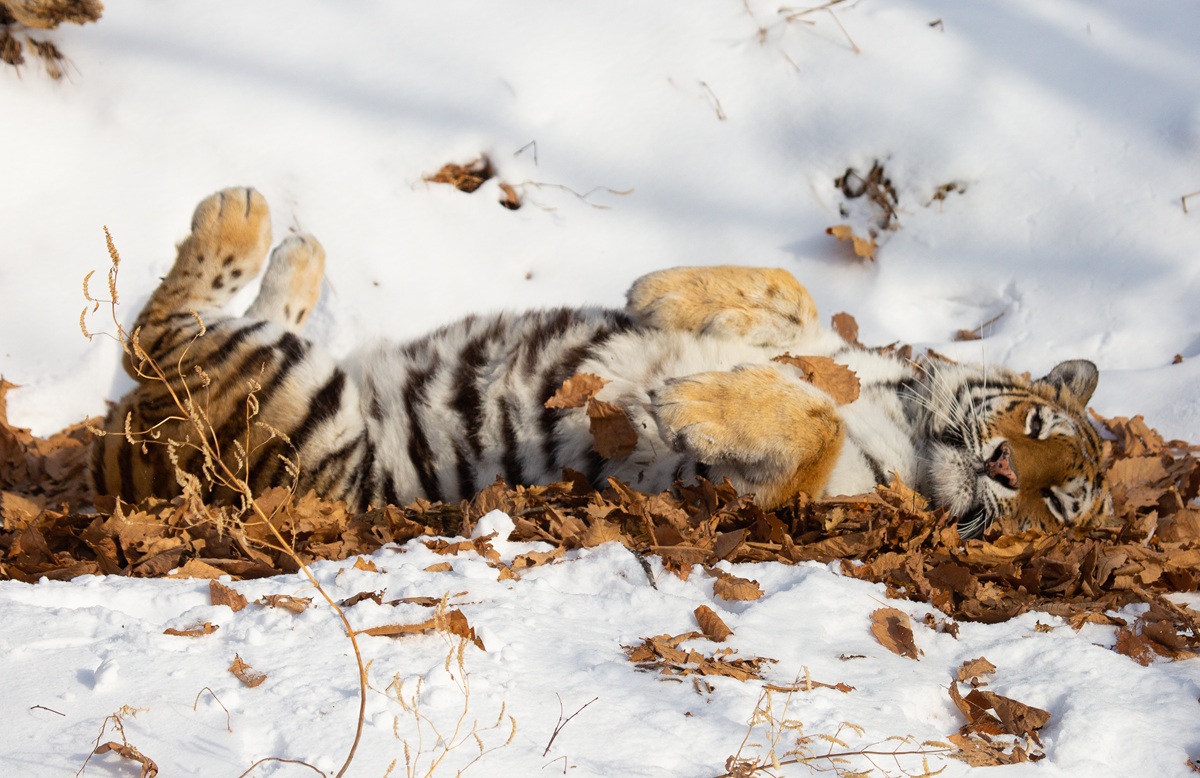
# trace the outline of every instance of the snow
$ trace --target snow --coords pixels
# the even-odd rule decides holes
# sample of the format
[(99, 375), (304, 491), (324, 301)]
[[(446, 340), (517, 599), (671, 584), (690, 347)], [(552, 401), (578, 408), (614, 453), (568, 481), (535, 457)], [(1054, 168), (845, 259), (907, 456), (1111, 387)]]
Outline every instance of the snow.
[[(44, 434), (98, 412), (127, 388), (114, 343), (79, 335), (80, 279), (108, 265), (101, 226), (109, 227), (121, 252), (121, 315), (128, 321), (167, 268), (197, 200), (224, 185), (253, 184), (270, 200), (277, 239), (296, 227), (318, 235), (330, 258), (325, 294), (307, 333), (342, 354), (371, 336), (410, 337), (470, 311), (558, 304), (621, 304), (627, 283), (645, 271), (677, 264), (756, 264), (786, 267), (811, 288), (824, 314), (851, 311), (867, 344), (900, 341), (1042, 374), (1063, 358), (1092, 358), (1102, 370), (1094, 406), (1101, 415), (1143, 414), (1168, 437), (1200, 440), (1199, 197), (1186, 214), (1179, 198), (1200, 189), (1200, 14), (1189, 0), (971, 3), (936, 0), (860, 0), (787, 22), (775, 4), (757, 0), (406, 3), (212, 0), (200, 6), (135, 0), (110, 4), (99, 24), (52, 33), (73, 63), (68, 80), (53, 83), (34, 66), (0, 70), (0, 143), (6, 151), (0, 198), (0, 373), (23, 387), (9, 394), (9, 420)], [(711, 693), (634, 670), (620, 645), (694, 629), (693, 609), (707, 603), (729, 623), (738, 655), (776, 658), (766, 676), (779, 685), (801, 676), (857, 688), (797, 693), (790, 712), (810, 734), (834, 732), (843, 720), (865, 727), (864, 743), (899, 735), (942, 740), (962, 723), (945, 690), (959, 663), (983, 655), (998, 666), (993, 690), (1050, 711), (1043, 763), (995, 769), (1005, 775), (1189, 775), (1185, 760), (1200, 753), (1200, 665), (1184, 662), (1141, 667), (1110, 651), (1112, 628), (1072, 629), (1042, 613), (995, 625), (963, 624), (958, 639), (918, 627), (919, 662), (890, 654), (870, 636), (868, 615), (885, 600), (882, 589), (817, 566), (737, 566), (765, 589), (761, 601), (720, 602), (701, 571), (682, 581), (656, 568), (656, 590), (632, 554), (609, 544), (503, 582), (475, 556), (452, 557), (453, 572), (424, 573), (434, 555), (416, 543), (376, 554), (377, 574), (323, 562), (315, 572), (334, 598), (385, 588), (387, 597), (453, 595), (487, 649), (466, 648), (471, 720), (493, 724), (501, 706), (518, 721), (516, 738), (472, 767), (471, 774), (718, 775), (744, 736), (761, 684), (711, 678)], [(304, 760), (335, 773), (354, 734), (358, 684), (347, 641), (332, 611), (315, 605), (300, 615), (254, 606), (238, 613), (210, 605), (205, 581), (85, 578), (66, 583), (0, 584), (1, 640), (10, 665), (1, 766), (7, 775), (59, 775), (81, 766), (105, 717), (126, 705), (145, 710), (123, 718), (128, 740), (169, 774), (237, 775), (265, 755)], [(386, 687), (398, 675), (409, 694), (422, 676), (421, 711), (447, 725), (459, 714), (463, 696), (443, 669), (448, 645), (438, 636), (362, 637), (372, 682), (363, 741), (350, 775), (382, 775), (416, 731)], [(843, 220), (835, 177), (881, 160), (900, 195), (899, 230), (882, 236), (877, 263), (857, 264), (823, 230)], [(527, 198), (520, 211), (501, 209), (496, 179), (469, 196), (421, 177), (483, 153)], [(425, 620), (426, 608), (360, 603), (349, 610), (356, 627)], [(234, 584), (246, 595), (315, 593), (299, 576)], [(249, 690), (226, 670), (236, 653), (269, 679)], [(135, 775), (113, 754), (92, 757), (85, 775)], [(221, 627), (201, 639), (162, 635), (197, 618)], [(254, 775), (313, 774), (297, 764), (268, 763)], [(542, 753), (558, 719), (597, 696)], [(980, 342), (950, 340), (1002, 313)], [(928, 205), (939, 186), (954, 180), (967, 188)], [(970, 773), (963, 763), (930, 761), (948, 776)], [(890, 602), (920, 620), (929, 606)], [(507, 727), (483, 737), (502, 745)]]

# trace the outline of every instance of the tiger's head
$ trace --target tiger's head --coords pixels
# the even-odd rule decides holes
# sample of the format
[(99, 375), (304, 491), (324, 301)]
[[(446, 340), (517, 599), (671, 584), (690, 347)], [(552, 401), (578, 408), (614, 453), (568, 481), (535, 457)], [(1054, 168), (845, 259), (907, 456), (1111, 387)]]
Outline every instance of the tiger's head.
[(1007, 532), (1094, 524), (1110, 510), (1111, 502), (1101, 462), (1101, 440), (1086, 415), (1086, 405), (1097, 384), (1098, 370), (1091, 361), (1075, 360), (1060, 363), (1044, 377), (1035, 381), (1002, 368), (931, 361), (925, 365), (918, 423), (922, 431), (922, 491), (957, 517), (962, 538), (978, 538), (994, 523)]

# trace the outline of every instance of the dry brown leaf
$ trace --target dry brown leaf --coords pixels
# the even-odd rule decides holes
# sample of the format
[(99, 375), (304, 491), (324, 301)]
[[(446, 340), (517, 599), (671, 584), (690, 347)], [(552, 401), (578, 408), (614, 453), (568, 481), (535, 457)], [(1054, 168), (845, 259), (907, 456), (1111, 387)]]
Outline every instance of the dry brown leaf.
[(363, 557), (357, 557), (353, 566), (354, 569), (370, 572), (380, 572), (374, 562)]
[(436, 614), (423, 622), (415, 624), (386, 625), (360, 630), (358, 634), (393, 637), (415, 634), (422, 634), (435, 630), (446, 632), (471, 641), (482, 650), (486, 650), (482, 642), (468, 622), (464, 614), (459, 609), (452, 609), (443, 614)]
[(674, 636), (665, 634), (643, 639), (642, 643), (635, 646), (623, 646), (630, 660), (641, 669), (648, 670), (656, 669), (664, 675), (679, 676), (692, 675), (709, 676), (713, 675), (729, 677), (744, 681), (761, 677), (762, 665), (776, 661), (768, 658), (731, 658), (732, 649), (722, 649), (710, 657), (693, 650), (686, 650), (679, 647), (684, 641), (704, 637), (702, 633), (690, 632)]
[(884, 647), (896, 654), (915, 660), (919, 659), (921, 651), (916, 647), (908, 615), (897, 609), (889, 607), (876, 609), (871, 615), (871, 632)]
[(714, 583), (713, 589), (716, 596), (728, 601), (746, 601), (757, 600), (763, 596), (763, 591), (756, 580), (747, 579), (732, 575), (723, 571), (710, 569), (710, 575), (714, 575), (718, 578)]
[(240, 658), (240, 655), (235, 654), (235, 659), (228, 669), (233, 674), (247, 687), (252, 688), (259, 686), (266, 680), (267, 674), (254, 670)]
[(384, 593), (383, 589), (378, 591), (367, 591), (357, 593), (348, 598), (342, 600), (338, 602), (339, 607), (346, 608), (352, 607), (361, 602), (369, 600), (374, 602), (379, 605), (383, 604), (382, 598)]
[(858, 339), (859, 329), (856, 319), (850, 314), (845, 312), (839, 312), (832, 317), (832, 328), (840, 337), (848, 343), (862, 348), (862, 346)]
[(622, 542), (625, 536), (618, 524), (604, 520), (591, 522), (586, 531), (579, 537), (580, 547), (591, 548), (612, 541)]
[(705, 605), (700, 605), (695, 609), (694, 614), (703, 634), (714, 642), (723, 642), (733, 633), (720, 617), (712, 609)]
[(220, 627), (206, 621), (202, 623), (198, 622), (180, 629), (170, 628), (164, 629), (164, 634), (174, 636), (197, 637), (213, 633)]
[(850, 225), (843, 224), (832, 226), (826, 229), (826, 233), (844, 242), (848, 241), (851, 245), (855, 256), (859, 258), (873, 260), (875, 259), (875, 252), (878, 247), (872, 235), (865, 238), (856, 235)]
[(257, 604), (263, 605), (274, 608), (280, 608), (296, 614), (302, 613), (313, 600), (310, 598), (294, 597), (290, 595), (280, 594), (263, 596), (256, 601)]
[(494, 176), (494, 171), (489, 159), (484, 155), (477, 159), (462, 165), (454, 163), (447, 163), (436, 173), (424, 176), (424, 181), (438, 183), (447, 183), (464, 192), (469, 193), (476, 191), (483, 183)]
[(216, 580), (210, 580), (209, 588), (211, 603), (214, 605), (224, 605), (230, 607), (234, 612), (238, 612), (247, 606), (248, 602), (245, 596)]
[(957, 671), (957, 680), (965, 682), (970, 681), (980, 675), (988, 675), (996, 671), (996, 667), (984, 657), (980, 657), (975, 659), (963, 662)]
[(139, 763), (141, 767), (139, 778), (153, 778), (159, 773), (159, 768), (153, 760), (143, 754), (135, 747), (127, 743), (117, 743), (113, 740), (99, 745), (94, 749), (93, 753), (99, 755), (110, 752), (114, 752), (126, 759)]
[(590, 422), (590, 431), (592, 435), (596, 452), (607, 459), (628, 457), (636, 448), (638, 437), (625, 411), (616, 405), (591, 398), (587, 404), (587, 412)]
[(786, 353), (773, 358), (773, 361), (790, 365), (798, 369), (807, 381), (828, 394), (839, 405), (852, 403), (859, 397), (860, 385), (857, 375), (849, 368), (836, 362), (832, 358), (819, 356), (798, 357)]
[(395, 606), (399, 604), (414, 604), (426, 607), (435, 607), (441, 603), (441, 599), (427, 596), (417, 596), (413, 597), (405, 597), (386, 602), (387, 605)]
[(414, 634), (423, 634), (436, 628), (436, 618), (432, 617), (426, 621), (416, 624), (390, 625), (379, 626), (357, 631), (361, 634), (375, 636), (386, 636), (391, 637)]
[(448, 572), (453, 570), (453, 565), (449, 562), (443, 562), (439, 563), (435, 563), (423, 569), (426, 572)]
[(551, 409), (567, 409), (584, 407), (609, 381), (596, 375), (587, 373), (577, 373), (564, 381), (554, 395), (544, 403), (544, 407)]
[(482, 641), (476, 634), (474, 628), (470, 626), (466, 616), (457, 608), (444, 613), (444, 618), (439, 620), (438, 629), (472, 642), (482, 651), (487, 651)]
[(560, 558), (564, 555), (565, 551), (561, 546), (555, 548), (550, 551), (533, 551), (515, 556), (511, 564), (512, 570), (521, 570), (543, 565), (551, 562)]
[(500, 182), (499, 185), (503, 195), (499, 201), (501, 205), (510, 210), (518, 210), (522, 204), (522, 200), (515, 187), (505, 182)]

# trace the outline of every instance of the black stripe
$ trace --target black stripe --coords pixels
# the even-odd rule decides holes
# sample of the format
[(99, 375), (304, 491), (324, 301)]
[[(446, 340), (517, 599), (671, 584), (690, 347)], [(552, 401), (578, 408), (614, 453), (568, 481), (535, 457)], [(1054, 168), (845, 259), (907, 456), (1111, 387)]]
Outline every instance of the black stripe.
[(542, 312), (540, 316), (540, 322), (535, 330), (527, 337), (522, 362), (523, 373), (530, 374), (535, 373), (538, 361), (547, 344), (563, 335), (574, 320), (574, 313), (571, 309), (560, 308), (555, 310)]
[(384, 414), (376, 385), (372, 376), (368, 375), (366, 382), (367, 404), (368, 414), (374, 421), (379, 422), (383, 420)]
[(386, 505), (401, 506), (402, 504), (395, 486), (394, 474), (388, 474), (384, 480), (383, 491), (384, 500)]
[(484, 417), (483, 398), (479, 385), (479, 369), (486, 363), (488, 355), (487, 345), (498, 333), (499, 327), (495, 325), (486, 332), (470, 340), (458, 357), (459, 364), (455, 371), (453, 380), (458, 389), (450, 403), (451, 408), (463, 418), (465, 438), (473, 454), (478, 457), (481, 452), (480, 434)]
[[(262, 381), (262, 388), (255, 393), (260, 408), (265, 407), (285, 382), (289, 372), (307, 355), (309, 343), (287, 331), (273, 344), (255, 350), (254, 354), (261, 354), (262, 364), (280, 359), (274, 373)], [(237, 437), (247, 431), (247, 420), (243, 413), (232, 412), (215, 431), (215, 438), (222, 454), (227, 452)], [(269, 462), (267, 457), (270, 452), (264, 450), (251, 465), (253, 479), (264, 486), (273, 484), (273, 480), (269, 483), (263, 483), (252, 471), (257, 467), (256, 462)], [(243, 408), (244, 401), (239, 401), (233, 411)], [(222, 379), (228, 389), (231, 383), (230, 379)], [(293, 439), (293, 445), (297, 450), (301, 446)], [(283, 463), (276, 463), (277, 468)]]
[(135, 503), (136, 499), (132, 477), (132, 459), (134, 445), (127, 443), (120, 445), (118, 455), (118, 468), (120, 479), (120, 498), (129, 503)]
[(475, 469), (471, 461), (469, 454), (460, 443), (454, 443), (454, 450), (456, 461), (456, 473), (459, 485), (457, 496), (461, 499), (469, 499), (475, 491)]
[[(92, 444), (90, 468), (90, 475), (94, 493), (98, 495), (105, 495), (109, 493), (107, 486), (104, 459), (109, 447), (108, 441), (98, 440)], [(107, 420), (105, 426), (109, 426)]]
[(524, 483), (525, 481), (518, 452), (519, 444), (513, 412), (506, 399), (502, 397), (499, 401), (499, 409), (502, 422), (501, 436), (502, 448), (502, 461), (504, 476), (509, 487), (513, 487)]
[(424, 370), (413, 370), (402, 392), (402, 398), (409, 424), (409, 436), (408, 455), (417, 473), (424, 496), (432, 501), (442, 501), (442, 493), (434, 469), (433, 454), (420, 420), (420, 406), (425, 404), (429, 382), (436, 368), (431, 367)]
[(297, 450), (302, 450), (304, 445), (321, 424), (336, 416), (341, 406), (341, 399), (346, 383), (346, 374), (339, 368), (335, 368), (333, 374), (312, 399), (309, 404), (308, 410), (302, 422), (290, 436), (292, 444)]
[[(345, 373), (339, 368), (335, 368), (332, 375), (310, 401), (305, 416), (290, 436), (290, 444), (285, 444), (282, 439), (274, 440), (260, 448), (264, 455), (259, 459), (260, 464), (252, 468), (251, 476), (259, 488), (280, 484), (280, 470), (287, 472), (282, 459), (279, 455), (285, 445), (302, 456), (304, 445), (322, 423), (335, 416), (341, 405), (341, 397), (345, 384)], [(307, 475), (305, 463), (300, 459), (301, 479), (310, 485), (315, 485), (317, 471)]]
[(331, 494), (333, 485), (344, 479), (346, 471), (353, 466), (354, 457), (351, 455), (365, 442), (365, 433), (363, 433), (342, 447), (325, 455), (310, 472), (314, 484), (318, 481), (324, 481), (320, 485), (315, 487), (319, 493), (327, 499), (338, 499), (342, 496)]
[(232, 334), (226, 336), (221, 344), (204, 355), (204, 370), (213, 370), (227, 362), (233, 356), (244, 341), (265, 327), (268, 323), (260, 321), (248, 323), (244, 327), (234, 330)]
[(368, 433), (365, 441), (364, 454), (359, 466), (359, 472), (355, 479), (359, 482), (357, 507), (358, 511), (366, 511), (369, 507), (374, 498), (374, 493), (376, 486), (375, 458), (376, 454), (375, 446)]
[(878, 460), (865, 450), (862, 450), (862, 454), (871, 470), (876, 483), (880, 485), (885, 485), (890, 481), (886, 473), (885, 473), (881, 464)]
[(589, 448), (585, 454), (585, 473), (588, 480), (591, 483), (598, 489), (603, 488), (606, 484), (602, 483), (600, 479), (605, 462), (604, 458), (597, 453), (594, 448)]
[(167, 449), (162, 445), (153, 445), (148, 448), (149, 455), (147, 465), (151, 470), (153, 474), (151, 489), (151, 495), (165, 497), (179, 492), (178, 480), (175, 475), (174, 468), (167, 454)]

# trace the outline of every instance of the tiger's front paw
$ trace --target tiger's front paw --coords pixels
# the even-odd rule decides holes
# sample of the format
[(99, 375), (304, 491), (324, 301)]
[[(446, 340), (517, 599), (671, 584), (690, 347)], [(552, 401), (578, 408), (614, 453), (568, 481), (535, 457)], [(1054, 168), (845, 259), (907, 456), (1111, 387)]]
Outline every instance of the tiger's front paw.
[(785, 368), (773, 365), (745, 365), (730, 371), (698, 374), (671, 380), (652, 394), (652, 410), (663, 438), (676, 449), (691, 454), (699, 461), (715, 468), (714, 475), (729, 477), (740, 490), (756, 492), (764, 505), (775, 505), (802, 491), (814, 495), (819, 494), (833, 469), (844, 437), (844, 424), (829, 396), (788, 372)]

